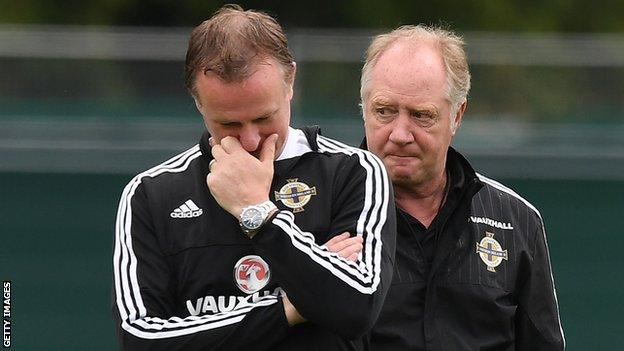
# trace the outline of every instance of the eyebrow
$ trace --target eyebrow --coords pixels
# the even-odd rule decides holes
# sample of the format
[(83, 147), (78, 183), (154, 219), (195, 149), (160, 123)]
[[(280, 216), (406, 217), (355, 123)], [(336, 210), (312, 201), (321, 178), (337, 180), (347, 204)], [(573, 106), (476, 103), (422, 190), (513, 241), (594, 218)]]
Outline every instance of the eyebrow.
[(276, 109), (270, 111), (259, 115), (254, 118), (254, 120), (264, 118), (269, 117), (277, 113), (279, 109), (280, 108), (276, 108)]
[(439, 113), (438, 109), (433, 106), (426, 107), (420, 106), (413, 108), (409, 108), (408, 106), (408, 110), (411, 112), (426, 113), (432, 114), (435, 116), (439, 115)]
[(377, 105), (388, 106), (393, 105), (391, 101), (390, 100), (386, 98), (382, 98), (376, 97), (375, 99), (374, 97), (371, 101), (372, 104)]

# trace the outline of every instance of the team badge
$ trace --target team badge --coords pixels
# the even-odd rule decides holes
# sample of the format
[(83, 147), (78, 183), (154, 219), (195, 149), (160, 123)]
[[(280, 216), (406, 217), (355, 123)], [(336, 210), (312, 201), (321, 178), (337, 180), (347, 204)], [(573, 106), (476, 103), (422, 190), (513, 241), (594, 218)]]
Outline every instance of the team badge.
[(476, 243), (476, 252), (480, 257), (483, 262), (487, 265), (487, 270), (491, 272), (496, 272), (494, 268), (495, 268), (501, 264), (503, 260), (508, 260), (508, 251), (503, 249), (499, 242), (494, 238), (494, 233), (486, 232), (486, 236), (478, 243)]
[(242, 258), (235, 264), (234, 271), (234, 277), (237, 285), (240, 290), (247, 294), (252, 294), (262, 289), (268, 284), (270, 277), (270, 272), (268, 264), (260, 257), (256, 255), (249, 255)]
[(275, 191), (275, 197), (276, 201), (281, 201), (286, 206), (292, 209), (294, 213), (300, 212), (304, 211), (304, 207), (310, 200), (313, 195), (318, 195), (315, 187), (310, 188), (307, 184), (297, 181), (297, 177), (292, 179), (288, 179), (286, 184), (281, 188), (279, 192)]

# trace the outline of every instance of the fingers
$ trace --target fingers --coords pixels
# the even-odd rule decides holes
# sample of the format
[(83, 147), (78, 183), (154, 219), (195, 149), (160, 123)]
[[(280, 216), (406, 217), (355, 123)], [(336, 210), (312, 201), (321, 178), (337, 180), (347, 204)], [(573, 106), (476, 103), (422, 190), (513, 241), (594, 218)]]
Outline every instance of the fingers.
[(326, 243), (328, 249), (333, 252), (339, 252), (345, 249), (350, 246), (355, 245), (359, 245), (361, 248), (363, 240), (361, 236), (350, 237), (350, 235), (348, 232), (339, 235), (333, 238)]
[[(240, 142), (237, 138), (230, 136), (226, 136), (217, 143), (213, 137), (209, 138), (209, 143), (212, 148), (213, 157), (218, 161), (220, 156), (231, 154), (241, 151), (249, 152), (245, 150)], [(265, 139), (261, 147), (259, 159), (262, 163), (272, 163), (275, 159), (276, 147), (278, 138), (278, 134), (272, 134)]]
[(206, 177), (206, 183), (208, 187), (210, 192), (212, 193), (212, 190), (213, 182), (210, 176), (211, 176), (211, 173), (208, 173)]
[(335, 249), (335, 245), (341, 242), (345, 239), (349, 238), (349, 236), (350, 236), (348, 232), (345, 232), (330, 239), (325, 245), (330, 251), (334, 252), (339, 251)]
[(213, 158), (209, 163), (208, 168), (208, 169), (211, 174), (214, 170), (214, 168), (219, 160), (223, 160), (227, 155), (223, 149), (220, 145), (214, 145), (211, 151)]
[(221, 145), (216, 145), (212, 147), (211, 151), (213, 158), (217, 161), (221, 160), (227, 156), (227, 154)]
[(361, 236), (350, 237), (350, 233), (346, 232), (331, 238), (325, 245), (329, 251), (336, 253), (340, 256), (348, 260), (352, 261), (356, 261), (363, 247), (363, 240)]
[(295, 306), (291, 303), (287, 296), (284, 296), (283, 299), (284, 313), (285, 311), (286, 316), (289, 326), (293, 326), (297, 324), (305, 322), (306, 320), (298, 311)]
[(262, 146), (262, 147), (259, 159), (262, 163), (270, 163), (272, 164), (275, 159), (276, 145), (278, 138), (278, 134), (272, 134), (267, 138), (266, 138)]
[(359, 256), (359, 252), (355, 253), (354, 253), (348, 257), (345, 258), (349, 261), (353, 261), (353, 262), (357, 261)]
[(243, 149), (241, 144), (240, 144), (239, 140), (234, 137), (230, 136), (225, 136), (227, 137), (222, 138), (220, 142), (221, 147), (225, 153), (230, 154), (234, 153)]
[(352, 244), (344, 249), (338, 252), (338, 254), (342, 257), (348, 259), (346, 260), (356, 261), (363, 247), (361, 242), (357, 242)]

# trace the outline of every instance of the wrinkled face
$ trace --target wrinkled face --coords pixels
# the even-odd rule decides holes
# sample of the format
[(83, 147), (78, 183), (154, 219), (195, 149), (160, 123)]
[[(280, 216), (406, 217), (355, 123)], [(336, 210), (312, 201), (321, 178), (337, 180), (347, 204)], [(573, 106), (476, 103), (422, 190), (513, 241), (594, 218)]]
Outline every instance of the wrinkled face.
[(245, 150), (258, 158), (264, 140), (273, 133), (279, 134), (276, 149), (276, 157), (280, 154), (288, 134), (288, 129), (290, 121), (290, 102), (293, 96), (292, 83), (285, 83), (282, 69), (271, 59), (263, 63), (257, 64), (254, 73), (244, 81), (227, 83), (212, 73), (198, 73), (195, 84), (197, 97), (195, 97), (198, 110), (202, 114), (206, 127), (216, 143), (220, 143), (221, 139), (227, 136), (232, 136), (238, 139)]
[(419, 187), (443, 175), (445, 167), (447, 150), (465, 108), (465, 103), (455, 116), (451, 116), (451, 107), (446, 94), (446, 74), (443, 61), (436, 48), (427, 43), (421, 43), (417, 46), (403, 42), (398, 42), (381, 56), (371, 71), (368, 88), (363, 98), (363, 108), (368, 149), (382, 159), (395, 186), (404, 187)]

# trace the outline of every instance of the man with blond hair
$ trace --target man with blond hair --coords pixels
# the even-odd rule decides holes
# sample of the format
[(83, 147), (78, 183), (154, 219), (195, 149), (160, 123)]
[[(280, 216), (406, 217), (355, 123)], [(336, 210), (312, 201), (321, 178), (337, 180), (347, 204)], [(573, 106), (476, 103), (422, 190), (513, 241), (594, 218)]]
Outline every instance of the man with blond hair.
[(543, 222), (538, 210), (508, 187), (475, 172), (467, 160), (450, 146), (464, 116), (470, 84), (470, 76), (462, 39), (451, 31), (427, 26), (405, 26), (374, 38), (368, 50), (361, 80), (361, 98), (366, 137), (362, 147), (371, 151), (383, 161), (394, 186), (397, 209), (397, 247), (393, 281), (380, 316), (370, 335), (370, 347), (376, 350), (563, 350), (564, 342)]
[(361, 336), (371, 328), (378, 315), (391, 280), (395, 234), (394, 202), (389, 181), (382, 163), (374, 155), (321, 136), (316, 128), (290, 128), (290, 110), (296, 67), (280, 25), (268, 15), (229, 4), (193, 30), (186, 57), (186, 84), (207, 129), (198, 145), (133, 178), (125, 188), (119, 204), (113, 260), (114, 281), (113, 306), (119, 343), (126, 350), (355, 350), (360, 346)]

